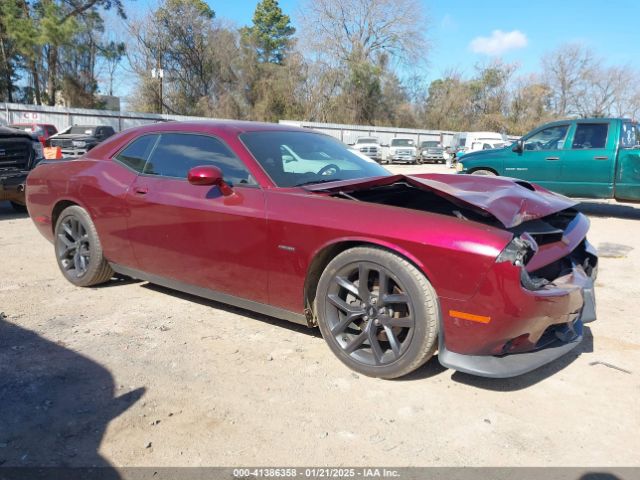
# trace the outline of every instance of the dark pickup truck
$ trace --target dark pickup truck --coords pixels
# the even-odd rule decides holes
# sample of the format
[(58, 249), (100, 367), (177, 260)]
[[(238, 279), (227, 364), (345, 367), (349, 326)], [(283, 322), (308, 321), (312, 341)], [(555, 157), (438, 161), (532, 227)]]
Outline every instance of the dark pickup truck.
[(546, 124), (535, 129), (510, 146), (470, 153), (460, 158), (457, 167), (458, 173), (482, 175), (503, 175), (533, 182), (556, 192), (573, 197), (614, 199), (635, 202), (640, 201), (640, 129), (635, 121), (618, 118), (596, 118), (592, 119), (569, 119)]
[(49, 143), (51, 147), (60, 147), (64, 158), (75, 158), (83, 155), (104, 140), (115, 134), (114, 128), (110, 126), (74, 125), (64, 130), (50, 139)]
[(35, 167), (37, 163), (43, 159), (43, 148), (38, 138), (24, 131), (0, 126), (0, 201), (9, 200), (16, 211), (25, 211), (25, 186), (26, 178), (30, 170)]

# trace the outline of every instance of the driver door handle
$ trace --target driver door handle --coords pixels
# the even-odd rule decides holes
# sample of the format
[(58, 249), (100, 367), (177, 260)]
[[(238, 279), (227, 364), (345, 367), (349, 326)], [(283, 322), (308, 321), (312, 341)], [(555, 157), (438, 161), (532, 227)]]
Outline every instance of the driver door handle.
[(546, 157), (545, 160), (552, 161), (556, 161), (560, 160), (560, 157), (550, 156), (552, 157)]
[(136, 186), (138, 187), (134, 187), (134, 193), (138, 195), (144, 195), (148, 193), (148, 187), (144, 186)]
[(595, 156), (594, 159), (597, 160), (608, 160), (608, 156)]

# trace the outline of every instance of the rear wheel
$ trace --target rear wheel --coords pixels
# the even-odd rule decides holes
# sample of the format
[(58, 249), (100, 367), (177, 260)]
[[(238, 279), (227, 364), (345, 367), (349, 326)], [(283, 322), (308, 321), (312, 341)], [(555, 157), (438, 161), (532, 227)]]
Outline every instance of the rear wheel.
[(54, 248), (59, 267), (66, 279), (75, 285), (86, 287), (106, 282), (112, 277), (114, 273), (103, 255), (103, 250), (94, 225), (88, 213), (81, 206), (69, 206), (61, 213), (56, 223)]
[(439, 319), (435, 292), (425, 276), (413, 265), (404, 259), (388, 251), (372, 247), (356, 247), (339, 254), (328, 265), (320, 278), (316, 298), (316, 310), (320, 329), (328, 345), (337, 357), (350, 368), (365, 375), (382, 378), (395, 378), (408, 374), (428, 361), (435, 351)]
[(479, 169), (472, 172), (473, 175), (488, 176), (496, 176), (496, 173), (490, 170), (486, 169)]

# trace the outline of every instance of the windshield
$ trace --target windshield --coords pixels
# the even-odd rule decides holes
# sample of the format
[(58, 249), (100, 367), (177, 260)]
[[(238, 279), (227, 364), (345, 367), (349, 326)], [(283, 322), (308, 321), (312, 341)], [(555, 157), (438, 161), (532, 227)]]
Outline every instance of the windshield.
[(406, 147), (406, 146), (410, 147), (414, 146), (414, 140), (412, 139), (392, 139), (391, 142), (391, 146), (401, 146)]
[(359, 144), (378, 143), (378, 140), (375, 138), (359, 138), (356, 143)]
[(435, 141), (424, 141), (421, 143), (421, 147), (424, 148), (428, 148), (439, 147), (439, 142)]
[(244, 144), (278, 187), (289, 187), (315, 183), (391, 175), (388, 171), (369, 158), (346, 146), (337, 140), (326, 135), (310, 132), (264, 131), (243, 133), (240, 137)]
[(72, 127), (71, 127), (68, 133), (71, 134), (76, 134), (93, 135), (94, 133), (94, 128), (85, 126), (74, 126)]

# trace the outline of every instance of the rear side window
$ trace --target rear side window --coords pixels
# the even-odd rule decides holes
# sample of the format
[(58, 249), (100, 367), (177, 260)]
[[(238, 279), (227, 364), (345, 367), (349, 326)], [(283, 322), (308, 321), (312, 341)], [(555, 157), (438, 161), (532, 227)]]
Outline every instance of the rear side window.
[(158, 135), (145, 135), (135, 140), (131, 143), (115, 157), (117, 160), (130, 168), (141, 173), (143, 170), (146, 162), (158, 139)]
[(599, 124), (590, 123), (586, 124), (578, 124), (575, 133), (572, 145), (572, 149), (603, 149), (606, 145), (609, 124), (607, 123)]
[(633, 148), (640, 143), (640, 137), (638, 134), (638, 126), (630, 122), (624, 122), (622, 125), (621, 137), (620, 138), (620, 146), (623, 148)]
[(236, 157), (228, 147), (219, 140), (208, 135), (192, 134), (168, 133), (162, 135), (143, 171), (146, 174), (177, 178), (186, 179), (189, 170), (194, 167), (204, 165), (212, 165), (218, 167), (222, 171), (224, 179), (232, 184), (248, 184), (255, 185), (256, 183), (240, 160)]

